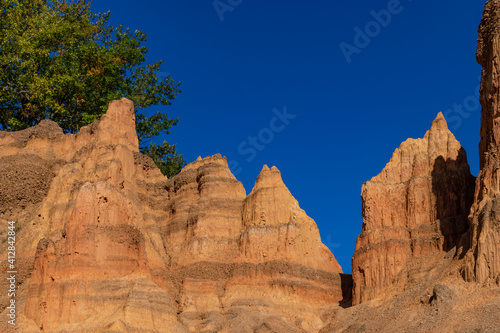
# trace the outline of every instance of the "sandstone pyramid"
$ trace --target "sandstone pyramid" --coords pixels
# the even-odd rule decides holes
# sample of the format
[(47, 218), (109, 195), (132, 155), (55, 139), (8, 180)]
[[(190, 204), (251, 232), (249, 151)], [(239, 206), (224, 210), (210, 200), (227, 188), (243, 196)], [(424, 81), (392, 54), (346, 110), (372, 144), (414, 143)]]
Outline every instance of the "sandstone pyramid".
[(465, 151), (449, 130), (443, 115), (439, 113), (430, 128), (422, 139), (409, 139), (401, 144), (381, 173), (363, 185), (361, 194), (363, 209), (363, 229), (357, 240), (355, 252), (353, 258), (353, 304), (358, 304), (384, 293), (384, 289), (393, 284), (396, 277), (409, 268), (410, 262), (459, 246), (463, 234), (468, 230), (468, 216), (474, 194), (474, 177), (471, 175)]

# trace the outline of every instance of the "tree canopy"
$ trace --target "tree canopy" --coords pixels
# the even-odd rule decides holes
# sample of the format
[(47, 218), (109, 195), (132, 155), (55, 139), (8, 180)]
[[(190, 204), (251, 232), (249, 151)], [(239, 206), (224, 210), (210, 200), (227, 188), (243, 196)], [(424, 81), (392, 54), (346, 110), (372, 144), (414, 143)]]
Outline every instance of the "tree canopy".
[(178, 119), (172, 119), (162, 112), (147, 116), (140, 110), (155, 105), (170, 105), (179, 92), (180, 82), (176, 82), (168, 75), (160, 80), (159, 73), (162, 61), (148, 63), (146, 57), (148, 50), (143, 44), (146, 40), (146, 34), (141, 31), (131, 31), (123, 26), (113, 27), (108, 24), (110, 13), (93, 13), (90, 8), (91, 3), (81, 0), (74, 1), (56, 0), (0, 0), (0, 129), (9, 131), (23, 129), (34, 125), (44, 119), (50, 119), (58, 123), (65, 132), (75, 132), (99, 118), (106, 112), (109, 101), (125, 97), (133, 101), (136, 109), (137, 129), (142, 152), (152, 157), (163, 173), (170, 177), (178, 173), (185, 164), (183, 156), (178, 154), (175, 147), (167, 142), (157, 145), (150, 141), (162, 133), (170, 134), (169, 129), (177, 124)]

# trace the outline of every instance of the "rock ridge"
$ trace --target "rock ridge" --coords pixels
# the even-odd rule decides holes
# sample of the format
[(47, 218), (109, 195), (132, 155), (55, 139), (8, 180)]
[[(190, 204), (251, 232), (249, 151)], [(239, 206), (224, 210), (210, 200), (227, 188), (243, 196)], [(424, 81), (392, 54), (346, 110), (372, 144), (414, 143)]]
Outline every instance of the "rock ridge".
[[(44, 121), (30, 129), (13, 133), (0, 132), (0, 217), (3, 227), (7, 220), (15, 220), (20, 227), (16, 253), (19, 265), (18, 330), (22, 332), (81, 332), (82, 328), (94, 332), (114, 331), (163, 332), (217, 331), (231, 332), (264, 327), (280, 332), (317, 331), (326, 324), (323, 312), (332, 304), (337, 304), (345, 298), (345, 276), (333, 255), (321, 242), (317, 225), (300, 207), (283, 182), (278, 168), (265, 166), (256, 181), (253, 191), (247, 196), (244, 187), (229, 170), (227, 160), (219, 154), (196, 160), (171, 179), (164, 177), (151, 159), (140, 153), (135, 128), (135, 114), (132, 101), (122, 99), (110, 103), (107, 113), (101, 119), (73, 134), (66, 134), (52, 121)], [(0, 267), (6, 271), (6, 245), (0, 244)], [(0, 309), (4, 315), (8, 300), (6, 295), (0, 295)], [(7, 281), (1, 280), (0, 287), (7, 287)], [(0, 330), (8, 329), (1, 322)]]

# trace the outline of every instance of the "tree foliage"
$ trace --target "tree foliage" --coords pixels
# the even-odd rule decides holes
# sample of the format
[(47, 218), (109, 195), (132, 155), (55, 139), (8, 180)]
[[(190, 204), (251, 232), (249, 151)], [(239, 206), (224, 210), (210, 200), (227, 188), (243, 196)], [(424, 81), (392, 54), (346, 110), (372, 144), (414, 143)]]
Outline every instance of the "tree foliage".
[(163, 61), (147, 64), (146, 54), (148, 50), (143, 44), (146, 40), (146, 34), (137, 30), (133, 32), (121, 26), (115, 27), (108, 25), (109, 13), (93, 13), (90, 9), (90, 4), (84, 0), (71, 1), (59, 0), (0, 0), (0, 129), (12, 131), (30, 127), (47, 118), (55, 121), (67, 132), (76, 132), (81, 127), (91, 123), (105, 113), (110, 100), (126, 97), (134, 101), (137, 115), (137, 128), (142, 151), (151, 156), (167, 176), (175, 175), (185, 164), (182, 155), (177, 154), (175, 146), (165, 142), (159, 146), (149, 142), (162, 133), (170, 134), (169, 129), (177, 124), (178, 119), (172, 119), (160, 112), (148, 117), (139, 110), (155, 105), (170, 105), (180, 91), (179, 86), (169, 75), (162, 79), (157, 76)]

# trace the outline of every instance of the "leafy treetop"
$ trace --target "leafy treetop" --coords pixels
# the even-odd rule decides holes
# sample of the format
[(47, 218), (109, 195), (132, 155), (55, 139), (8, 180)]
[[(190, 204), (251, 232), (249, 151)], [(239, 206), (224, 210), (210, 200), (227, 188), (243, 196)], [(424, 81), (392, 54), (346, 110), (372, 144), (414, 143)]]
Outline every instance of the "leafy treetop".
[(137, 30), (133, 32), (121, 26), (113, 27), (108, 24), (110, 13), (93, 13), (90, 9), (91, 4), (83, 0), (72, 1), (58, 0), (1, 0), (0, 8), (0, 129), (10, 131), (23, 129), (34, 125), (46, 118), (56, 121), (66, 132), (74, 132), (100, 118), (106, 111), (109, 101), (123, 97), (133, 100), (136, 109), (137, 129), (142, 152), (152, 157), (165, 175), (170, 177), (179, 172), (185, 163), (182, 155), (177, 154), (175, 146), (165, 142), (158, 146), (150, 141), (162, 133), (170, 134), (169, 129), (177, 124), (178, 119), (171, 119), (161, 111), (148, 117), (139, 110), (155, 105), (170, 105), (180, 91), (179, 86), (169, 75), (162, 79), (157, 76), (163, 61), (148, 64), (146, 57), (148, 50), (143, 44), (146, 40), (146, 34)]

